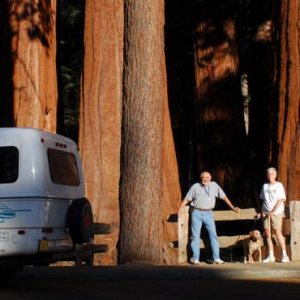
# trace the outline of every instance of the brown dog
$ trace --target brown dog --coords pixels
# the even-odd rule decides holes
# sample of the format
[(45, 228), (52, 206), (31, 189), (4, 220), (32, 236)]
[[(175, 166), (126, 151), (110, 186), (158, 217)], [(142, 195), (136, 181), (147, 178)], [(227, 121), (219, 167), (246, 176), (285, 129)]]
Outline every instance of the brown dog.
[(248, 238), (244, 240), (243, 246), (244, 250), (244, 263), (250, 262), (248, 263), (254, 263), (254, 261), (253, 254), (257, 251), (258, 251), (259, 261), (261, 264), (262, 260), (262, 254), (261, 249), (262, 243), (262, 239), (260, 231), (256, 230), (253, 230), (249, 232), (249, 236)]

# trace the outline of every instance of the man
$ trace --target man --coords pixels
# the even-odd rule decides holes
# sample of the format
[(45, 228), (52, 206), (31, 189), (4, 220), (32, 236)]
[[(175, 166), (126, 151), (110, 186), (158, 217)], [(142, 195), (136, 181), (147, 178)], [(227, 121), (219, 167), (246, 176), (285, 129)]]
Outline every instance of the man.
[(277, 174), (277, 170), (272, 167), (267, 169), (267, 177), (269, 182), (264, 184), (261, 190), (260, 194), (260, 198), (262, 201), (262, 213), (257, 214), (257, 218), (263, 217), (263, 221), (265, 234), (267, 238), (267, 242), (268, 248), (269, 253), (266, 259), (263, 260), (263, 263), (275, 262), (274, 249), (272, 241), (271, 231), (273, 227), (277, 239), (279, 242), (282, 252), (281, 262), (290, 262), (288, 255), (287, 257), (286, 249), (285, 240), (282, 233), (282, 224), (284, 209), (284, 202), (286, 201), (286, 197), (284, 188), (281, 182), (276, 181)]
[(199, 264), (200, 250), (200, 245), (199, 245), (202, 223), (206, 228), (209, 235), (212, 251), (212, 261), (216, 264), (222, 264), (225, 262), (220, 259), (220, 254), (219, 245), (213, 213), (212, 211), (215, 206), (216, 198), (223, 199), (230, 208), (236, 212), (240, 210), (238, 207), (233, 206), (233, 205), (219, 185), (215, 182), (211, 180), (211, 176), (209, 172), (205, 171), (200, 174), (201, 183), (196, 183), (191, 187), (179, 208), (179, 213), (189, 202), (191, 206), (191, 249), (192, 251), (191, 264)]

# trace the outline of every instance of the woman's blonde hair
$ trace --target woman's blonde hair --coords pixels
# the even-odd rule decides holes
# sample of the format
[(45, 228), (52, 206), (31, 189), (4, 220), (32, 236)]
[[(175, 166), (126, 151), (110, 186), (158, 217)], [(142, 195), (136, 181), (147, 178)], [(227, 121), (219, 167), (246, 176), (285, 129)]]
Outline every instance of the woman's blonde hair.
[(269, 173), (273, 171), (274, 172), (277, 174), (277, 172), (276, 168), (272, 167), (271, 167), (267, 169), (267, 173)]

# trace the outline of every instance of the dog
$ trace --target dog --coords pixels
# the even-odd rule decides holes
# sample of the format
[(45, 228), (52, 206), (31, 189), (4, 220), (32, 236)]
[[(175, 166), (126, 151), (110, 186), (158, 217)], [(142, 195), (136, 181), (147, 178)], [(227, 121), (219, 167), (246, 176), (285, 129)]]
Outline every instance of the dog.
[(248, 263), (254, 263), (254, 258), (253, 256), (255, 252), (258, 252), (258, 260), (261, 264), (262, 260), (262, 253), (261, 249), (262, 243), (262, 238), (261, 234), (259, 230), (253, 230), (249, 232), (249, 236), (248, 238), (244, 240), (243, 246), (244, 250), (244, 263), (250, 262)]

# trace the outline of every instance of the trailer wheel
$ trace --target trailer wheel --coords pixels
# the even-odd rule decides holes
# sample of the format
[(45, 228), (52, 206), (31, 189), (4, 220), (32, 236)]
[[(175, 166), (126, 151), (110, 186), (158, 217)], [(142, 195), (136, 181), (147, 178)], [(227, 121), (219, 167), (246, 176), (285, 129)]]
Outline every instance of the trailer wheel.
[(67, 218), (67, 226), (69, 229), (70, 234), (74, 243), (77, 244), (81, 244), (90, 242), (93, 237), (93, 217), (92, 210), (91, 206), (89, 202), (86, 198), (80, 198), (73, 200), (69, 208)]

